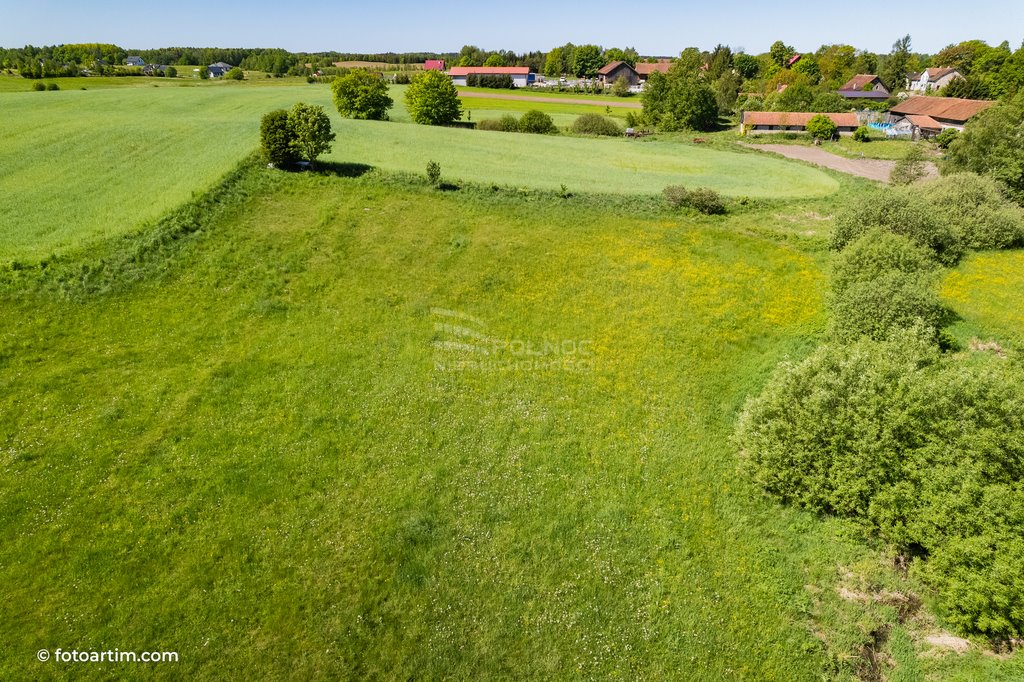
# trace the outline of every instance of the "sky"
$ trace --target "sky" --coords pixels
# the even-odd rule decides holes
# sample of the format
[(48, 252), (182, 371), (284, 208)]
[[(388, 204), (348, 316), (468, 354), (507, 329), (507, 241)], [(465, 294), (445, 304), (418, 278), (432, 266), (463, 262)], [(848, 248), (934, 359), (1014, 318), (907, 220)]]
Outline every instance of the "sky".
[(982, 39), (994, 45), (1007, 39), (1015, 50), (1024, 39), (1024, 0), (928, 0), (926, 11), (913, 4), (882, 3), (782, 2), (770, 0), (651, 0), (641, 3), (601, 0), (584, 3), (526, 0), (516, 2), (401, 0), (351, 2), (312, 0), (295, 3), (261, 0), (238, 3), (179, 0), (170, 5), (124, 2), (92, 3), (79, 0), (0, 1), (0, 47), (101, 41), (138, 49), (177, 46), (208, 47), (280, 47), (291, 51), (367, 53), (386, 52), (455, 52), (468, 43), (487, 50), (544, 51), (567, 42), (600, 44), (604, 47), (635, 47), (641, 55), (672, 56), (690, 45), (709, 50), (719, 43), (754, 54), (764, 52), (778, 38), (800, 51), (813, 51), (822, 44), (845, 43), (880, 53), (889, 52), (894, 41), (909, 32), (915, 52), (934, 53), (949, 44), (969, 39)]

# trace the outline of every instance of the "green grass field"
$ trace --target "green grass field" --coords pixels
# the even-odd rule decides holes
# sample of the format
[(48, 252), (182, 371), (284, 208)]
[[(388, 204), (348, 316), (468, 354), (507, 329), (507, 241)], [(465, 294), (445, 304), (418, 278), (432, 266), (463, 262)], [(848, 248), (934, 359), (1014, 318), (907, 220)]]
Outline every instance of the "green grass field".
[[(808, 518), (760, 501), (735, 474), (727, 434), (743, 396), (784, 352), (800, 352), (821, 321), (821, 273), (813, 257), (716, 224), (586, 214), (573, 206), (486, 200), (351, 179), (260, 172), (270, 178), (258, 195), (235, 206), (180, 253), (169, 277), (70, 305), (43, 297), (0, 304), (2, 479), (0, 573), (5, 587), (0, 675), (11, 679), (40, 673), (32, 654), (41, 647), (157, 647), (181, 652), (181, 666), (151, 669), (157, 677), (673, 677), (683, 670), (693, 679), (815, 679), (825, 657), (802, 620), (802, 559), (830, 534)], [(506, 341), (570, 343), (578, 352), (576, 369), (532, 368), (517, 353), (497, 354), (495, 371), (438, 369), (475, 356), (434, 347), (455, 337), (440, 326), (454, 321)], [(469, 322), (437, 312), (440, 308), (479, 319)]]
[(836, 191), (837, 183), (824, 173), (777, 159), (645, 141), (571, 139), (424, 127), (399, 123), (408, 117), (401, 103), (401, 89), (396, 89), (395, 123), (342, 121), (333, 110), (328, 87), (311, 85), (268, 87), (218, 83), (214, 86), (118, 89), (4, 94), (3, 104), (7, 123), (0, 131), (0, 166), (8, 170), (0, 178), (0, 262), (15, 260), (37, 261), (55, 253), (66, 253), (105, 236), (127, 232), (154, 219), (212, 183), (257, 145), (259, 117), (266, 111), (304, 101), (320, 104), (331, 110), (339, 140), (326, 160), (375, 166), (386, 170), (422, 173), (428, 160), (438, 160), (447, 179), (557, 190), (563, 183), (572, 191), (598, 191), (627, 194), (657, 193), (668, 184), (706, 185), (733, 196), (820, 196)]
[[(782, 358), (801, 358), (817, 344), (824, 326), (828, 236), (836, 197), (859, 194), (868, 183), (714, 144), (530, 136), (332, 119), (339, 136), (324, 173), (288, 173), (246, 164), (215, 186), (254, 146), (261, 112), (299, 100), (331, 106), (325, 86), (120, 89), (1, 95), (10, 122), (0, 133), (0, 223), (0, 278), (0, 581), (0, 679), (73, 679), (85, 666), (37, 661), (39, 649), (178, 651), (174, 665), (92, 664), (90, 677), (169, 679), (519, 679), (870, 680), (866, 651), (875, 645), (890, 680), (1020, 680), (1024, 658), (983, 654), (983, 641), (962, 657), (928, 643), (944, 626), (926, 607), (906, 621), (891, 604), (849, 594), (928, 593), (851, 525), (776, 505), (739, 474), (731, 436), (738, 411)], [(1020, 257), (1017, 253), (975, 255), (947, 277), (943, 294), (964, 318), (960, 331), (1011, 343), (1019, 337)], [(652, 195), (673, 181), (759, 199), (732, 203), (725, 217), (672, 212)], [(432, 158), (459, 188), (440, 192), (416, 176)], [(173, 234), (167, 214), (181, 208), (201, 229)], [(46, 268), (11, 269), (6, 260), (38, 258), (64, 251)]]

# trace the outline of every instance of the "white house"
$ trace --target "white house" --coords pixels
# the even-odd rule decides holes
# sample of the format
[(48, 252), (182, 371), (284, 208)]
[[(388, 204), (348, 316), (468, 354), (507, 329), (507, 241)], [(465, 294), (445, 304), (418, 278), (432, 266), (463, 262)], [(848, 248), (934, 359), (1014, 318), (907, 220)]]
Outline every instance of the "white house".
[(910, 82), (910, 90), (914, 92), (925, 92), (936, 91), (947, 85), (953, 80), (957, 78), (963, 78), (962, 74), (954, 68), (929, 68), (918, 74), (910, 74), (909, 78)]
[(506, 75), (511, 76), (514, 87), (526, 87), (530, 81), (530, 72), (529, 67), (451, 67), (447, 73), (456, 86), (467, 86), (467, 77), (471, 75), (490, 76)]

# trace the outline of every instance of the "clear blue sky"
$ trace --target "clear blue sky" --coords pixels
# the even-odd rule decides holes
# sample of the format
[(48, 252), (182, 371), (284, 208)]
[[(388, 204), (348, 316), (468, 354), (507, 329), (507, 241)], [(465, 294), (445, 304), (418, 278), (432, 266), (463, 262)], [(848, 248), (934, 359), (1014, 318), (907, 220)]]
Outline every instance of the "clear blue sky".
[(643, 55), (673, 55), (689, 45), (709, 49), (719, 42), (754, 53), (763, 52), (778, 38), (800, 50), (814, 50), (821, 44), (846, 43), (878, 52), (888, 52), (895, 39), (910, 32), (916, 52), (935, 52), (950, 43), (977, 38), (996, 44), (1008, 39), (1015, 50), (1024, 38), (1024, 3), (1020, 0), (930, 0), (924, 3), (778, 1), (774, 0), (652, 0), (640, 3), (604, 0), (575, 4), (521, 0), (517, 2), (399, 0), (348, 2), (316, 0), (295, 3), (264, 0), (250, 0), (246, 3), (182, 0), (168, 4), (140, 2), (89, 2), (81, 0), (3, 0), (0, 6), (0, 47), (81, 42), (111, 42), (130, 49), (174, 46), (281, 47), (294, 51), (327, 51), (356, 52), (457, 51), (466, 43), (488, 49), (545, 50), (568, 41), (635, 48)]

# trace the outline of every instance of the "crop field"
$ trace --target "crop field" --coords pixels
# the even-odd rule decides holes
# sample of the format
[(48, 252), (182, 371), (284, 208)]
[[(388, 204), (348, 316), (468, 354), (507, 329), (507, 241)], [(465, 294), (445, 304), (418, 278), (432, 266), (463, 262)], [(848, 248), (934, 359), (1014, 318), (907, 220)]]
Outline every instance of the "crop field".
[[(0, 131), (0, 220), (0, 262), (15, 260), (35, 261), (82, 247), (102, 237), (127, 232), (154, 219), (214, 182), (257, 145), (259, 117), (267, 111), (303, 100), (333, 109), (326, 86), (247, 87), (216, 83), (217, 87), (108, 89), (102, 90), (4, 94), (5, 125)], [(362, 122), (333, 118), (338, 137), (328, 161), (371, 165), (385, 170), (422, 173), (428, 159), (439, 161), (446, 178), (519, 187), (633, 194), (657, 193), (668, 184), (700, 184), (734, 196), (816, 197), (833, 193), (839, 185), (823, 172), (771, 158), (646, 141), (582, 139), (431, 128), (400, 123), (408, 114), (398, 105), (391, 123)], [(401, 103), (401, 90), (396, 88), (395, 101)]]

